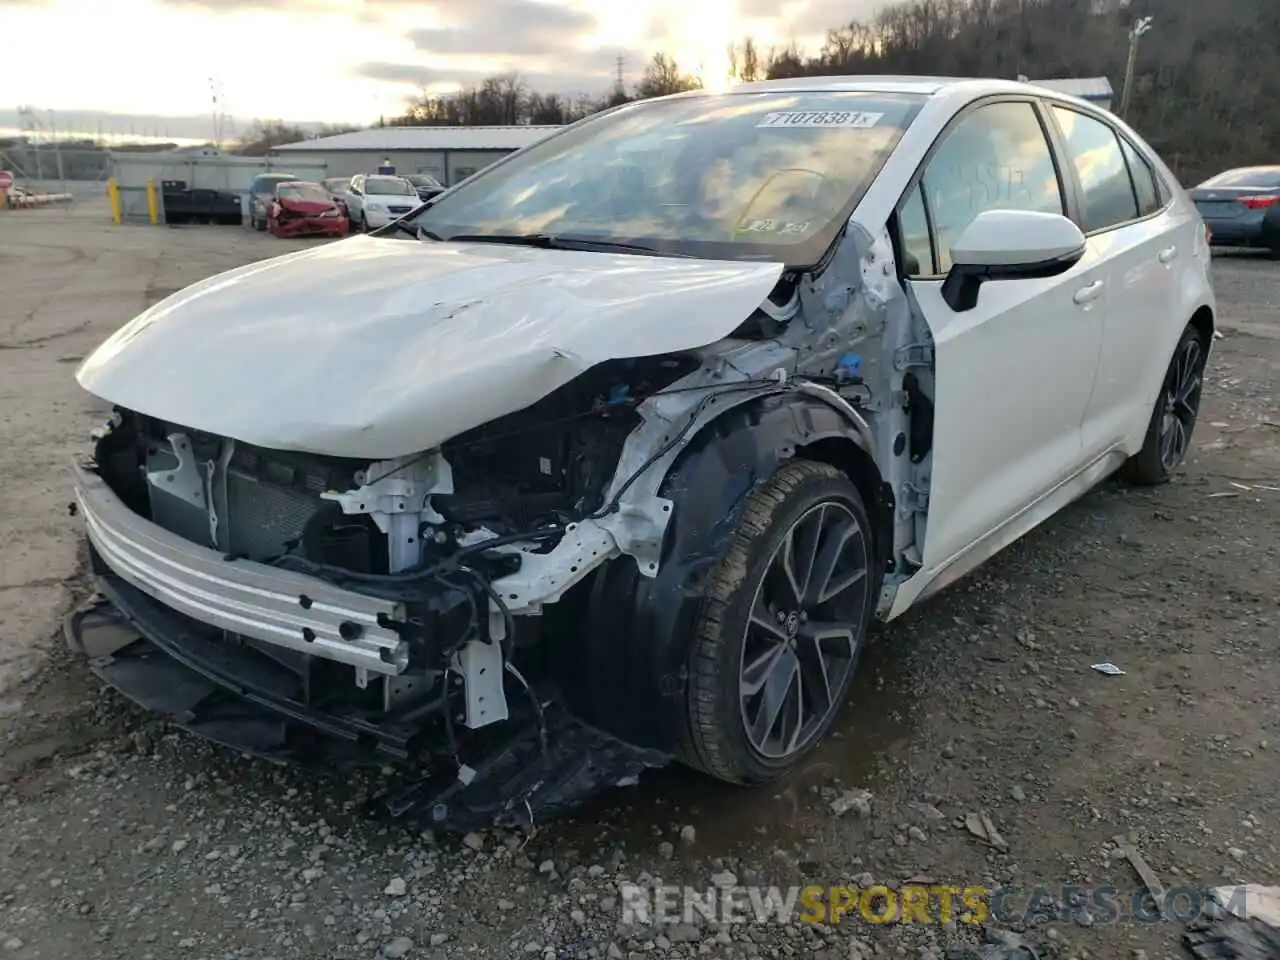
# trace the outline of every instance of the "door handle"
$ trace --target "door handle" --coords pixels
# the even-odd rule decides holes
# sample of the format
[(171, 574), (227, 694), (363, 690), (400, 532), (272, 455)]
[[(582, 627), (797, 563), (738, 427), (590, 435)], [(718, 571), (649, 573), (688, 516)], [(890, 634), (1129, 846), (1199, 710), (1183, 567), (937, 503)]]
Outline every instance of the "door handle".
[(1168, 264), (1175, 259), (1178, 253), (1176, 246), (1172, 246), (1160, 251), (1158, 255), (1159, 262), (1163, 264)]
[(1078, 305), (1083, 305), (1091, 302), (1101, 295), (1104, 287), (1104, 281), (1098, 280), (1080, 289), (1073, 296), (1073, 302)]

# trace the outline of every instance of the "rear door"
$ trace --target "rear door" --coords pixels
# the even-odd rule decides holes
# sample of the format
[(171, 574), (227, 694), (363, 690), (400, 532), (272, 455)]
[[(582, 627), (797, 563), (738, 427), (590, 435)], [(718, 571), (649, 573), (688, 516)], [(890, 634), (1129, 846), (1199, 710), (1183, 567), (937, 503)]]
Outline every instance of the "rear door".
[(980, 212), (997, 209), (1030, 210), (1063, 214), (1068, 209), (1067, 190), (1050, 144), (1041, 108), (1030, 100), (1004, 99), (971, 107), (945, 131), (903, 201), (898, 214), (905, 263), (919, 268), (907, 283), (934, 336), (936, 378), (934, 436), (923, 566), (936, 570), (1079, 470), (1081, 463), (1081, 423), (1090, 396), (1101, 339), (1107, 290), (1103, 270), (1093, 250), (1067, 272), (1049, 279), (1005, 280), (983, 284), (975, 309), (955, 313), (942, 298), (942, 282), (951, 265), (950, 246)]
[(1180, 307), (1178, 268), (1192, 259), (1195, 237), (1192, 217), (1180, 224), (1160, 192), (1151, 166), (1120, 132), (1101, 117), (1054, 103), (1048, 111), (1060, 136), (1068, 173), (1076, 182), (1080, 202), (1074, 216), (1097, 256), (1106, 262), (1106, 280), (1110, 293), (1096, 380), (1082, 424), (1084, 455), (1090, 460), (1145, 433), (1153, 398), (1143, 386), (1163, 373), (1169, 357), (1165, 354), (1167, 331)]

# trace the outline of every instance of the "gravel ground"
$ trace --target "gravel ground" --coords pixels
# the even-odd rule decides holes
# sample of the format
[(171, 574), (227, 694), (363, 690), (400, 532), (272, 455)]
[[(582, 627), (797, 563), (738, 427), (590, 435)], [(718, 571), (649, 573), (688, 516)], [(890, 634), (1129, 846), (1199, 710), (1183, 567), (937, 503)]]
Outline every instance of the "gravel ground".
[[(1168, 887), (1280, 879), (1276, 750), (1280, 750), (1277, 584), (1280, 580), (1280, 490), (1280, 451), (1280, 265), (1248, 257), (1219, 257), (1215, 267), (1225, 338), (1217, 343), (1192, 459), (1175, 483), (1152, 492), (1107, 483), (936, 600), (878, 633), (835, 736), (796, 776), (764, 790), (730, 789), (680, 770), (663, 771), (530, 835), (470, 835), (462, 841), (362, 821), (356, 812), (371, 783), (327, 780), (231, 755), (154, 723), (98, 684), (63, 652), (58, 620), (83, 591), (66, 464), (100, 414), (71, 380), (75, 361), (146, 304), (209, 273), (301, 245), (225, 228), (110, 228), (96, 211), (42, 210), (0, 216), (0, 537), (0, 956), (17, 958), (618, 957), (944, 957), (977, 942), (979, 929), (965, 924), (680, 924), (649, 928), (619, 925), (621, 883), (810, 885), (931, 882), (1008, 888), (1017, 908), (1040, 886), (1058, 903), (1047, 922), (1009, 924), (1050, 957), (1179, 957), (1180, 924), (1119, 921), (1061, 891), (1063, 884), (1134, 889), (1138, 879), (1116, 842), (1135, 845)], [(1005, 841), (1001, 850), (964, 829), (964, 817), (984, 810)], [(848, 790), (870, 791), (841, 817), (831, 811)], [(1105, 677), (1089, 666), (1108, 659), (1126, 675)]]

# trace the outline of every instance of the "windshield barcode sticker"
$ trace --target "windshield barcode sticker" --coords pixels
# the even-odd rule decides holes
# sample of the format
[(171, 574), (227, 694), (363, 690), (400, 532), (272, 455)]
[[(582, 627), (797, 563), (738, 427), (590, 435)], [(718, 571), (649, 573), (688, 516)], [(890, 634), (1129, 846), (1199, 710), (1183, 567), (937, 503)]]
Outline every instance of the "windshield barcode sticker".
[(814, 112), (792, 111), (767, 113), (756, 126), (761, 127), (781, 127), (830, 128), (834, 127), (865, 128), (874, 127), (885, 114), (853, 111)]

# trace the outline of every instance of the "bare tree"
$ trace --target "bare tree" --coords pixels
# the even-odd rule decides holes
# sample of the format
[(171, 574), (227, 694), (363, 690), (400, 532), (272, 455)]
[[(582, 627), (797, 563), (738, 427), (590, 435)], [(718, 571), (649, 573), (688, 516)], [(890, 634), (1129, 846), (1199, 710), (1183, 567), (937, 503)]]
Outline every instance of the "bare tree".
[(296, 125), (289, 124), (279, 119), (253, 120), (250, 128), (232, 148), (230, 152), (245, 156), (263, 156), (280, 145), (302, 141), (308, 137), (304, 129)]
[(658, 52), (647, 66), (636, 90), (637, 99), (645, 99), (698, 89), (703, 85), (699, 78), (681, 71), (673, 58)]
[[(1107, 76), (1117, 88), (1125, 65), (1128, 28), (1135, 16), (1154, 15), (1155, 27), (1143, 40), (1136, 65), (1130, 122), (1158, 148), (1187, 182), (1229, 165), (1276, 162), (1280, 150), (1280, 48), (1280, 0), (1133, 0), (1124, 11), (1096, 14), (1091, 0), (907, 0), (884, 9), (873, 21), (848, 23), (830, 29), (821, 48), (808, 54), (793, 43), (763, 53), (750, 37), (730, 48), (731, 73), (741, 80), (832, 74), (907, 74), (1014, 77), (1021, 72), (1033, 78)], [(566, 123), (632, 99), (623, 90), (572, 99), (533, 91), (518, 77), (511, 74), (486, 79), (478, 85), (448, 96), (419, 96), (394, 123), (447, 124)], [(681, 71), (673, 58), (659, 52), (648, 66), (633, 95), (643, 98), (698, 88), (699, 79)], [(301, 131), (270, 121), (250, 132), (243, 148), (265, 151), (260, 142), (276, 144), (303, 137)]]

